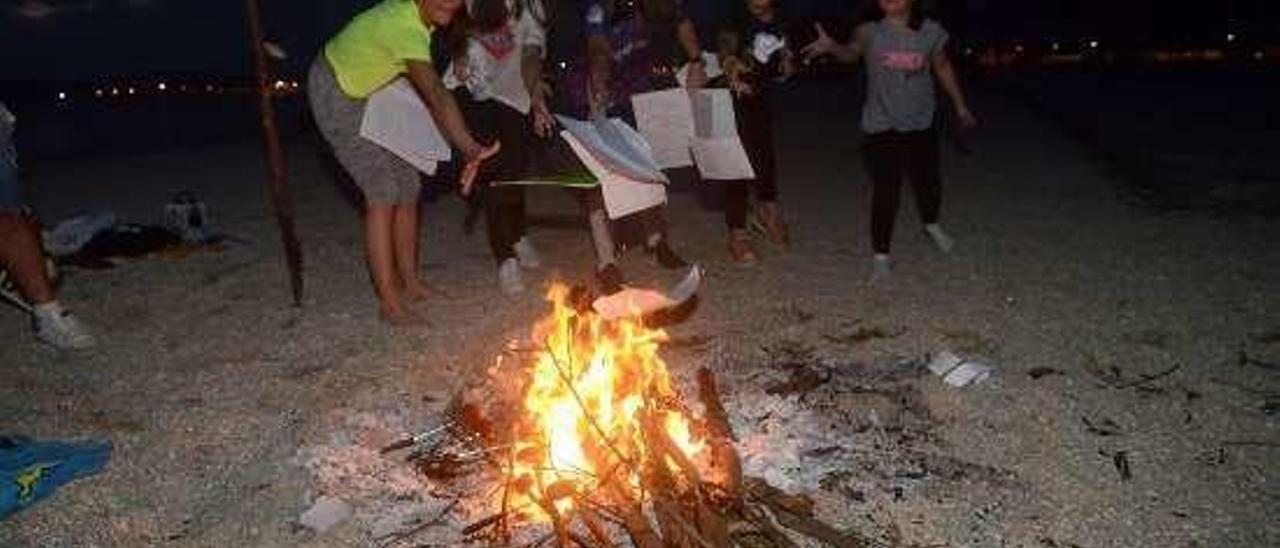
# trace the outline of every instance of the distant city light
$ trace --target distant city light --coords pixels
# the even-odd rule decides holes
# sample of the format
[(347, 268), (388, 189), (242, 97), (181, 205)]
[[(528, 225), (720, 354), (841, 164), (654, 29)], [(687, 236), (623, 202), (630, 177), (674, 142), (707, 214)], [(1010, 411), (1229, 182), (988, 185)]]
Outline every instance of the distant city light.
[(974, 51), (971, 47), (966, 47), (964, 51), (965, 55), (969, 56), (973, 55)]
[(132, 95), (136, 93), (136, 89), (134, 87), (130, 86), (129, 88), (128, 86), (127, 93), (130, 95)]
[(1051, 46), (1052, 50), (1056, 52), (1057, 51), (1059, 51), (1061, 45), (1057, 42), (1053, 42)]
[(1018, 53), (1023, 53), (1025, 47), (1020, 44), (1015, 46), (1015, 51)]
[(104, 96), (104, 91), (99, 88), (94, 90), (96, 91), (94, 92), (95, 96), (100, 98)]
[(166, 83), (162, 82), (157, 85), (157, 89), (160, 91), (165, 91), (167, 88)]
[(67, 93), (65, 92), (60, 92), (56, 95), (60, 101), (65, 101), (67, 98)]
[(1089, 47), (1093, 49), (1097, 49), (1099, 46), (1099, 42), (1096, 40), (1091, 40), (1089, 43)]
[(1264, 56), (1264, 52), (1259, 50), (1254, 52), (1253, 57), (1254, 59), (1259, 61), (1263, 60)]
[(119, 88), (113, 87), (111, 90), (111, 95), (114, 96), (118, 96), (120, 92)]
[(1233, 33), (1228, 33), (1226, 36), (1226, 41), (1229, 42), (1234, 42), (1237, 36)]
[(206, 88), (205, 88), (207, 92), (213, 92), (214, 88), (212, 85), (206, 85)]
[(559, 67), (562, 69), (567, 69), (568, 65), (567, 62), (563, 61), (562, 60), (559, 64)]

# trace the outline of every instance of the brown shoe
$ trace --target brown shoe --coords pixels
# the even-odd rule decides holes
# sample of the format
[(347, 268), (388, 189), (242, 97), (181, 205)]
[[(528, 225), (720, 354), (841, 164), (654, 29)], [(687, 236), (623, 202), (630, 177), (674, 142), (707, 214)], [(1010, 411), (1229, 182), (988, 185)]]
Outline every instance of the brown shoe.
[(745, 230), (738, 229), (731, 231), (728, 244), (728, 248), (730, 257), (734, 262), (742, 264), (751, 264), (756, 262), (757, 256), (755, 251), (752, 246), (748, 235)]
[(758, 202), (756, 209), (756, 215), (768, 240), (775, 245), (788, 249), (790, 245), (790, 239), (788, 227), (782, 219), (780, 211), (776, 202)]

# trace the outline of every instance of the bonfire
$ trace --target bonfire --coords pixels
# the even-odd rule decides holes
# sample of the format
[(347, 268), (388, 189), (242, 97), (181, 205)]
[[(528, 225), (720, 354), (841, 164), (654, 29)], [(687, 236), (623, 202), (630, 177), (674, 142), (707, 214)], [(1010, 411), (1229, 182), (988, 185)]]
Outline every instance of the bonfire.
[(463, 534), (474, 541), (505, 546), (526, 538), (525, 545), (608, 547), (630, 544), (639, 548), (688, 547), (787, 547), (804, 538), (835, 546), (859, 546), (864, 543), (815, 519), (811, 500), (775, 489), (762, 480), (743, 477), (732, 430), (720, 400), (713, 374), (704, 367), (696, 375), (701, 414), (687, 406), (658, 352), (668, 335), (636, 318), (609, 321), (574, 303), (582, 301), (565, 286), (555, 285), (547, 293), (553, 312), (534, 326), (529, 345), (514, 344), (499, 356), (486, 381), (457, 398), (447, 425), (388, 449), (415, 447), (409, 458), (427, 475), (437, 480), (480, 471), (494, 475), (493, 514), (466, 527)]

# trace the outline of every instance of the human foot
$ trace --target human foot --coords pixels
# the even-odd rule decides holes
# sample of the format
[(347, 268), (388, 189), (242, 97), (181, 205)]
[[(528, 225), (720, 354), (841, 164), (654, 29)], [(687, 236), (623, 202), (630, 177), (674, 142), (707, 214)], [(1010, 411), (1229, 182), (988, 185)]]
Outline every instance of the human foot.
[(501, 263), (498, 270), (498, 280), (499, 286), (504, 294), (509, 295), (517, 295), (525, 290), (521, 274), (521, 266), (518, 259), (514, 258), (508, 258)]
[(790, 247), (790, 239), (789, 230), (782, 218), (777, 202), (760, 202), (757, 206), (756, 214), (762, 229), (769, 241), (775, 245), (785, 248)]
[(528, 269), (537, 269), (541, 267), (542, 263), (542, 258), (536, 247), (535, 248), (527, 236), (524, 236), (512, 246), (521, 267)]
[(424, 301), (431, 297), (434, 292), (432, 288), (426, 284), (420, 281), (413, 281), (409, 282), (405, 282), (401, 290), (402, 297), (408, 302), (415, 303)]
[(622, 290), (625, 281), (621, 271), (615, 264), (609, 263), (598, 269), (596, 273), (597, 281), (599, 285), (601, 294), (607, 296), (615, 294)]
[(728, 248), (730, 257), (734, 262), (741, 264), (752, 264), (756, 262), (757, 258), (756, 253), (751, 244), (748, 236), (745, 230), (740, 229), (736, 229), (731, 231), (728, 244)]
[(380, 319), (385, 323), (393, 327), (416, 327), (429, 325), (429, 322), (423, 317), (402, 307), (389, 307), (383, 306), (380, 311)]
[(876, 254), (872, 261), (872, 270), (868, 283), (875, 284), (887, 282), (891, 277), (892, 273), (890, 257), (888, 254)]
[(70, 311), (63, 309), (55, 303), (36, 306), (34, 314), (35, 334), (36, 338), (42, 342), (63, 350), (82, 350), (91, 348), (96, 344), (96, 340), (89, 331)]
[(688, 263), (671, 249), (664, 237), (655, 244), (651, 246), (647, 250), (658, 265), (669, 270), (688, 267)]

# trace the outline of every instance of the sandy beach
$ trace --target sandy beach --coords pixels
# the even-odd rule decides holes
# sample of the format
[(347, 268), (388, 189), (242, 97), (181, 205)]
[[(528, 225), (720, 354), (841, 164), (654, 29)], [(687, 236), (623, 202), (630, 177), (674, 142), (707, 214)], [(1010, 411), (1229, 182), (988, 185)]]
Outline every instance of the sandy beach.
[[(674, 246), (708, 271), (699, 309), (688, 321), (672, 327), (666, 362), (680, 376), (706, 364), (736, 374), (776, 367), (781, 347), (852, 379), (869, 371), (900, 371), (894, 382), (917, 396), (918, 427), (897, 429), (887, 446), (854, 432), (838, 455), (804, 457), (848, 470), (852, 483), (796, 486), (818, 498), (836, 522), (903, 547), (1255, 547), (1280, 545), (1280, 436), (1275, 415), (1280, 391), (1280, 224), (1263, 219), (1231, 219), (1189, 211), (1162, 213), (1122, 201), (1102, 161), (996, 88), (975, 88), (974, 109), (984, 125), (969, 138), (969, 156), (944, 145), (944, 222), (959, 243), (951, 256), (930, 248), (908, 199), (899, 218), (892, 282), (869, 288), (868, 185), (860, 159), (853, 90), (818, 84), (795, 90), (779, 108), (781, 193), (796, 245), (785, 253), (758, 242), (764, 259), (754, 268), (728, 262), (722, 213), (706, 208), (705, 189), (677, 184), (667, 214)], [(289, 174), (306, 261), (306, 306), (290, 307), (286, 271), (267, 199), (259, 142), (46, 166), (29, 180), (34, 204), (47, 222), (85, 211), (111, 210), (130, 222), (157, 223), (172, 191), (190, 188), (206, 201), (214, 228), (250, 242), (182, 257), (140, 260), (101, 271), (69, 271), (61, 298), (99, 332), (100, 348), (88, 354), (59, 354), (33, 341), (25, 315), (10, 307), (0, 308), (0, 431), (44, 438), (106, 438), (115, 442), (115, 458), (103, 474), (68, 485), (37, 506), (0, 523), (0, 547), (151, 546), (381, 546), (376, 517), (355, 499), (356, 518), (320, 535), (297, 525), (298, 517), (318, 495), (334, 491), (305, 464), (317, 448), (361, 443), (359, 417), (393, 417), (411, 427), (427, 422), (460, 383), (481, 373), (506, 341), (523, 334), (546, 309), (539, 289), (514, 299), (501, 296), (481, 230), (463, 232), (464, 204), (449, 195), (425, 205), (423, 269), (439, 293), (425, 306), (431, 327), (395, 331), (378, 322), (363, 263), (359, 216), (337, 189), (312, 140), (300, 139), (288, 146)], [(549, 264), (526, 281), (540, 288), (551, 281), (588, 282), (593, 260), (587, 231), (573, 222), (577, 205), (561, 191), (532, 192), (533, 237)], [(928, 354), (946, 349), (995, 366), (991, 380), (954, 389), (922, 370)], [(622, 265), (633, 283), (663, 287), (677, 279), (632, 253)], [(739, 416), (757, 400), (745, 389), (724, 396)], [(1119, 454), (1129, 463), (1130, 479), (1120, 477)]]

